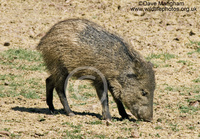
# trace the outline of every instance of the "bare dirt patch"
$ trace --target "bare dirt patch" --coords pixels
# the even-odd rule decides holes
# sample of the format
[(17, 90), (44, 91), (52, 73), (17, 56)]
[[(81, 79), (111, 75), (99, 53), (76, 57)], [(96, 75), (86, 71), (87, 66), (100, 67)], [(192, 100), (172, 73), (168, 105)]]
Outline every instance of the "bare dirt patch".
[[(64, 1), (53, 0), (47, 1), (43, 0), (25, 1), (18, 0), (12, 1), (3, 0), (0, 4), (0, 59), (0, 118), (0, 137), (7, 138), (135, 138), (200, 138), (200, 108), (199, 104), (200, 96), (200, 14), (200, 1), (184, 1), (184, 7), (196, 7), (197, 11), (176, 11), (139, 12), (130, 10), (133, 7), (139, 7), (137, 1), (130, 0), (126, 1), (88, 0), (89, 1), (82, 0), (74, 1), (70, 0)], [(49, 114), (45, 100), (45, 78), (48, 76), (41, 60), (36, 58), (41, 57), (34, 51), (40, 39), (56, 22), (69, 18), (85, 18), (104, 26), (107, 30), (111, 30), (126, 38), (138, 51), (154, 64), (157, 84), (154, 102), (154, 121), (150, 123), (140, 121), (128, 120), (121, 120), (116, 106), (110, 95), (110, 107), (111, 115), (114, 117), (111, 125), (107, 126), (106, 121), (101, 120), (101, 106), (92, 87), (88, 82), (84, 82), (79, 88), (79, 95), (74, 94), (73, 79), (68, 88), (71, 108), (75, 111), (76, 116), (72, 117), (67, 117), (63, 111), (59, 99), (55, 93), (54, 98), (54, 102), (56, 109), (56, 115)], [(15, 51), (19, 48), (26, 50)], [(5, 42), (9, 42), (9, 46), (5, 45)], [(11, 50), (11, 55), (6, 51)], [(33, 56), (34, 58), (29, 57), (26, 54)]]

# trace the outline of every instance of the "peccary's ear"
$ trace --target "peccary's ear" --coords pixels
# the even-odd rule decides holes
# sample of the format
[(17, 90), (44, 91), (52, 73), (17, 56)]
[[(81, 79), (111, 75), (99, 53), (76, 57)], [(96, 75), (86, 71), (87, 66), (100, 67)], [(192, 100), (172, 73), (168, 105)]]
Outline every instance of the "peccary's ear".
[(133, 47), (129, 47), (129, 53), (132, 60), (132, 70), (134, 71), (133, 73), (139, 78), (143, 76), (146, 63), (145, 60), (141, 54), (135, 51)]
[(141, 74), (141, 70), (144, 64), (142, 60), (138, 59), (135, 59), (134, 64), (135, 62), (135, 68), (134, 66), (133, 70), (134, 68), (137, 75), (140, 74)]
[(125, 72), (125, 76), (127, 76), (129, 78), (136, 78), (137, 77), (137, 73), (134, 71), (132, 67), (130, 68), (128, 68)]
[[(133, 63), (134, 63), (135, 68), (138, 68), (136, 67), (140, 68), (142, 64), (142, 61), (145, 61), (143, 57), (140, 53), (135, 51), (133, 47), (129, 47), (128, 50), (129, 50), (129, 54), (131, 58)], [(134, 70), (134, 67), (133, 68)]]
[(136, 60), (135, 60), (133, 65), (134, 65), (133, 69), (135, 73), (136, 76), (137, 74), (137, 79), (140, 79), (145, 77), (150, 66), (151, 65), (142, 59), (138, 59)]

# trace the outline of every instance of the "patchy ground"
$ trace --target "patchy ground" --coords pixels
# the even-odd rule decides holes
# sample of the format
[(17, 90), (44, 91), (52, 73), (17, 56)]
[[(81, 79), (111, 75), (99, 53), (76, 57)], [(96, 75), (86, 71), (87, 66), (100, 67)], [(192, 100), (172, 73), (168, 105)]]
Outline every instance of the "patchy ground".
[[(200, 1), (193, 0), (184, 2), (184, 5), (180, 6), (174, 5), (175, 8), (196, 8), (198, 11), (155, 11), (151, 12), (147, 11), (133, 11), (133, 8), (144, 8), (150, 6), (139, 6), (139, 2), (132, 0), (122, 1), (92, 0), (67, 1), (55, 0), (33, 0), (35, 1), (28, 0), (24, 1), (18, 0), (12, 1), (2, 0), (0, 4), (0, 73), (0, 137), (5, 138), (135, 138), (200, 138), (200, 33)], [(110, 95), (110, 110), (113, 117), (111, 125), (107, 126), (105, 121), (101, 119), (101, 107), (95, 93), (94, 89), (89, 82), (83, 81), (78, 87), (78, 95), (76, 92), (74, 84), (75, 80), (71, 80), (68, 89), (69, 102), (72, 109), (77, 115), (73, 117), (68, 117), (65, 115), (56, 92), (54, 96), (54, 104), (57, 110), (55, 115), (49, 114), (45, 100), (45, 78), (49, 75), (46, 71), (40, 54), (34, 50), (40, 39), (51, 26), (57, 22), (69, 18), (77, 18), (77, 17), (91, 20), (101, 25), (107, 29), (116, 32), (127, 39), (145, 58), (153, 63), (156, 74), (156, 78), (157, 86), (155, 91), (154, 108), (154, 121), (150, 123), (140, 121), (128, 120), (121, 120), (115, 103)]]

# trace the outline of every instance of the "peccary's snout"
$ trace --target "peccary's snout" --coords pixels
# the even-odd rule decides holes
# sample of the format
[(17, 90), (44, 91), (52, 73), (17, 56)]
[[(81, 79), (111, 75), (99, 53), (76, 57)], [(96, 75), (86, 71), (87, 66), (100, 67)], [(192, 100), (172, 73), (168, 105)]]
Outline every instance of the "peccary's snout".
[(151, 122), (153, 119), (153, 109), (145, 106), (143, 106), (139, 108), (137, 118), (140, 119), (145, 120), (143, 121)]

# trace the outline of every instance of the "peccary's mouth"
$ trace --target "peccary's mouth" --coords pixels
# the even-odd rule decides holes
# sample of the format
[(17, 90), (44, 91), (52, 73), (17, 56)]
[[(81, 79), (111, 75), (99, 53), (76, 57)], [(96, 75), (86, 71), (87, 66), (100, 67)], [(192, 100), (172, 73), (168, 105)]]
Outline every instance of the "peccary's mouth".
[(139, 110), (138, 111), (137, 115), (138, 117), (137, 118), (146, 122), (151, 122), (153, 119), (153, 114), (147, 110), (141, 109)]
[(154, 119), (150, 117), (151, 118), (143, 118), (137, 114), (137, 119), (140, 120), (147, 122), (150, 122)]
[(136, 120), (140, 119), (140, 116), (138, 114), (138, 110), (131, 110), (131, 113), (135, 116)]
[(151, 112), (148, 112), (148, 110), (139, 108), (136, 107), (138, 106), (134, 106), (134, 108), (133, 106), (131, 110), (130, 108), (131, 113), (138, 119), (136, 120), (141, 120), (147, 122), (151, 122), (153, 118), (153, 115), (149, 113)]

